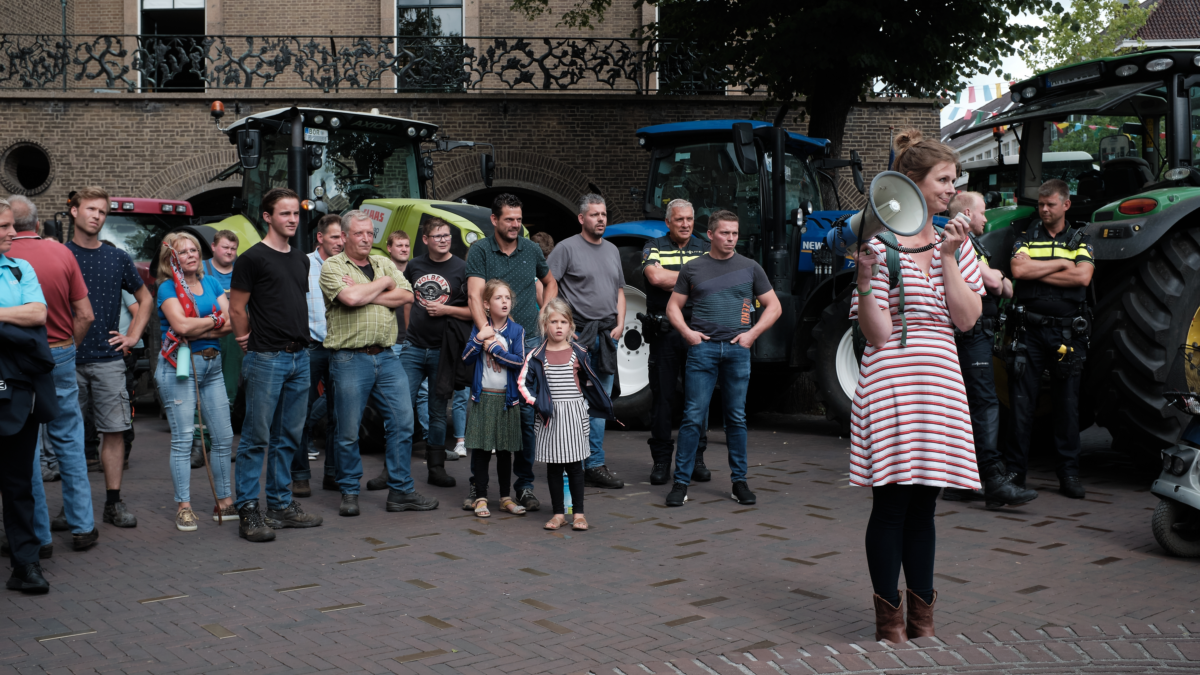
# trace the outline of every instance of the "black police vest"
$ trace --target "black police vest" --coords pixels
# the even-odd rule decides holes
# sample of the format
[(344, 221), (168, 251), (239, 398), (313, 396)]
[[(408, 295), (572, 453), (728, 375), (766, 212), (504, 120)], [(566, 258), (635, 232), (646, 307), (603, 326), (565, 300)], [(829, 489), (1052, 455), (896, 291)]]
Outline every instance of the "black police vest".
[[(1086, 301), (1086, 287), (1066, 288), (1052, 285), (1041, 281), (1020, 280), (1016, 282), (1015, 299), (1031, 311), (1054, 316), (1073, 316)], [(1046, 260), (1058, 257), (1053, 255), (1057, 251), (1076, 252), (1083, 245), (1084, 231), (1083, 227), (1069, 227), (1060, 238), (1047, 239), (1043, 237), (1042, 222), (1036, 219), (1021, 240), (1030, 251), (1030, 257), (1034, 260)]]

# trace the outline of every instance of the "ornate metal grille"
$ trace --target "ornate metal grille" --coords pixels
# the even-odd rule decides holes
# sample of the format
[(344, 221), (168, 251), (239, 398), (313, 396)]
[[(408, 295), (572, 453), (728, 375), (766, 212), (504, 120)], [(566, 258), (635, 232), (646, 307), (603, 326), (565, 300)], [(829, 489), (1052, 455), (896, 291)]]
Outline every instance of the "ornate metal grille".
[(545, 91), (626, 91), (634, 93), (723, 94), (729, 81), (724, 69), (706, 66), (691, 44), (685, 42), (610, 38), (492, 37), (441, 38), (377, 36), (112, 36), (0, 35), (0, 89), (104, 89), (137, 92), (204, 91), (227, 89), (266, 89), (428, 91), (540, 90)]

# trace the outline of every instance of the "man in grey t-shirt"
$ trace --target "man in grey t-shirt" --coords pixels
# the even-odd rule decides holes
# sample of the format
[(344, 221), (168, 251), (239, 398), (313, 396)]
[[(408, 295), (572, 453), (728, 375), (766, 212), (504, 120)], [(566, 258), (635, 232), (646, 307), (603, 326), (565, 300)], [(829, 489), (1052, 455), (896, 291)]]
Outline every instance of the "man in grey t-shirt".
[[(706, 428), (710, 401), (717, 383), (721, 386), (733, 498), (741, 504), (754, 504), (757, 500), (745, 481), (748, 468), (745, 404), (751, 364), (750, 351), (755, 340), (781, 316), (781, 305), (764, 271), (756, 262), (737, 253), (738, 216), (725, 210), (712, 213), (707, 227), (711, 246), (710, 254), (683, 264), (666, 311), (669, 320), (689, 346), (684, 382), (685, 392), (684, 419), (678, 435), (674, 484), (665, 502), (667, 506), (682, 506), (686, 500), (701, 429)], [(683, 308), (689, 300), (694, 304), (690, 321), (684, 321)], [(762, 314), (753, 322), (753, 315), (760, 310)]]
[[(624, 279), (619, 252), (615, 246), (602, 238), (607, 222), (606, 202), (599, 194), (587, 194), (580, 198), (578, 216), (582, 232), (557, 244), (547, 261), (563, 298), (570, 305), (575, 319), (578, 341), (588, 349), (590, 362), (607, 394), (611, 394), (616, 371), (616, 342), (623, 334), (625, 308)], [(590, 456), (585, 462), (585, 487), (622, 488), (624, 483), (607, 469), (604, 459), (603, 443), (605, 424), (604, 419), (590, 418)]]

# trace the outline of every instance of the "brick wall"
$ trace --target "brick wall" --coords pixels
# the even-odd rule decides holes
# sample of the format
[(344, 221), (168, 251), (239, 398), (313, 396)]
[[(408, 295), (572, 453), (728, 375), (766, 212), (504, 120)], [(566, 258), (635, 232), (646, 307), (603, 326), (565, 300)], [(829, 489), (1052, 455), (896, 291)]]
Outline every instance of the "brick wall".
[[(68, 0), (69, 6), (69, 15), (73, 15), (74, 25), (71, 31), (81, 34), (99, 34), (120, 35), (126, 33), (125, 22), (125, 12), (127, 0)], [(58, 4), (50, 0), (34, 0), (31, 4)], [(131, 0), (139, 5), (141, 1)]]
[[(61, 4), (47, 0), (36, 0), (32, 2), (25, 0), (0, 0), (0, 17), (4, 17), (0, 32), (16, 34), (40, 34), (59, 35), (62, 31)], [(73, 13), (68, 10), (68, 32), (73, 32), (74, 20)]]
[(380, 15), (380, 0), (339, 0), (335, 3), (288, 0), (223, 0), (222, 5), (226, 35), (352, 35), (375, 36), (394, 33), (392, 27), (381, 28)]
[[(633, 133), (642, 126), (695, 119), (762, 117), (761, 101), (744, 97), (680, 97), (611, 95), (464, 95), (435, 97), (410, 95), (297, 100), (249, 96), (243, 100), (253, 113), (298, 104), (363, 111), (378, 107), (382, 113), (439, 124), (442, 134), (458, 139), (489, 141), (497, 146), (497, 185), (527, 186), (568, 205), (593, 185), (610, 198), (612, 222), (640, 217), (639, 205), (628, 196), (629, 187), (643, 187), (648, 156), (637, 144)], [(0, 130), (0, 152), (19, 139), (36, 140), (50, 153), (55, 179), (47, 190), (33, 198), (44, 211), (61, 204), (70, 190), (95, 182), (118, 195), (187, 199), (209, 188), (228, 187), (233, 183), (204, 183), (234, 160), (233, 150), (208, 117), (208, 99), (199, 94), (174, 96), (94, 95), (19, 97), (0, 97), (0, 117), (7, 122)], [(929, 101), (871, 101), (851, 111), (845, 147), (857, 149), (863, 157), (867, 179), (886, 167), (891, 130), (917, 126), (930, 136), (937, 135), (938, 114)], [(434, 157), (438, 198), (459, 198), (479, 188), (477, 156), (466, 149)], [(804, 134), (806, 126), (795, 112), (786, 122), (789, 129)], [(232, 116), (234, 99), (226, 98), (227, 124)]]
[(551, 0), (548, 11), (533, 21), (529, 21), (521, 14), (509, 10), (510, 0), (480, 0), (480, 36), (504, 36), (627, 37), (641, 25), (641, 8), (635, 9), (631, 0), (616, 0), (606, 13), (605, 20), (593, 30), (576, 30), (556, 25), (566, 10), (576, 4), (576, 0)]

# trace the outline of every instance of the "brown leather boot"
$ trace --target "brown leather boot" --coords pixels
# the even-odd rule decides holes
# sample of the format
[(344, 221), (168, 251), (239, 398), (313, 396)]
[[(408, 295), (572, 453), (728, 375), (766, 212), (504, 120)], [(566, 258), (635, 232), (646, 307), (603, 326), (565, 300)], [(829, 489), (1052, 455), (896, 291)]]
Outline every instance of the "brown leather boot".
[(903, 618), (903, 597), (898, 606), (894, 607), (879, 595), (873, 596), (876, 619), (876, 627), (875, 640), (887, 640), (893, 643), (905, 643), (908, 639), (905, 630)]
[(908, 598), (908, 611), (906, 631), (909, 638), (924, 637), (935, 637), (933, 615), (933, 609), (937, 599), (937, 592), (933, 590), (933, 601), (927, 605), (916, 593), (906, 589), (906, 594)]

